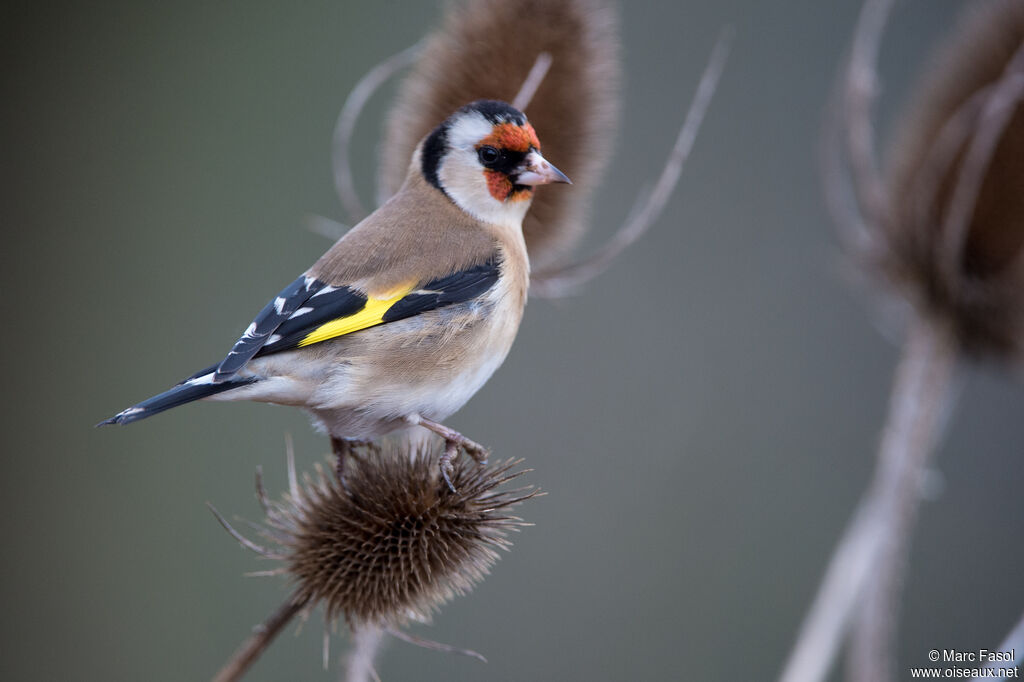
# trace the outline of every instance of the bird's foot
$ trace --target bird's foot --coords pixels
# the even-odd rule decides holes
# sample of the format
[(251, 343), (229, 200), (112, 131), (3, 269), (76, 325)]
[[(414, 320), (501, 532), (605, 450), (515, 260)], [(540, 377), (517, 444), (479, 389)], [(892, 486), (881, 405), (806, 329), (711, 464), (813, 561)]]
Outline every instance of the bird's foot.
[(369, 442), (356, 439), (339, 438), (331, 436), (331, 441), (332, 449), (336, 457), (335, 470), (335, 474), (337, 479), (346, 493), (350, 493), (345, 476), (346, 464), (349, 457), (354, 456), (354, 449), (359, 446), (365, 445)]
[(490, 452), (488, 449), (472, 440), (460, 435), (459, 433), (459, 438), (455, 440), (456, 446), (461, 448), (480, 465), (486, 465)]
[(451, 491), (456, 492), (451, 480), (451, 476), (454, 471), (453, 461), (460, 447), (480, 465), (486, 464), (489, 453), (488, 449), (451, 428), (437, 422), (417, 416), (410, 422), (421, 426), (441, 436), (445, 441), (445, 452), (442, 456), (440, 463), (442, 476)]

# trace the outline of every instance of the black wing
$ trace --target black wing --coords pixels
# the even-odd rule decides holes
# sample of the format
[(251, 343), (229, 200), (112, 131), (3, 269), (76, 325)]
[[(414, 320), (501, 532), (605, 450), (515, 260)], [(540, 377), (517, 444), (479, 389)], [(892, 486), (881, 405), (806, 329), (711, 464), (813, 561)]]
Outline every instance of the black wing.
[(487, 292), (497, 281), (500, 275), (500, 268), (496, 258), (485, 263), (424, 284), (399, 295), (397, 299), (384, 300), (369, 298), (364, 294), (348, 287), (324, 289), (307, 299), (288, 320), (282, 323), (255, 355), (259, 356), (311, 345), (370, 327), (411, 317), (422, 313), (471, 300)]

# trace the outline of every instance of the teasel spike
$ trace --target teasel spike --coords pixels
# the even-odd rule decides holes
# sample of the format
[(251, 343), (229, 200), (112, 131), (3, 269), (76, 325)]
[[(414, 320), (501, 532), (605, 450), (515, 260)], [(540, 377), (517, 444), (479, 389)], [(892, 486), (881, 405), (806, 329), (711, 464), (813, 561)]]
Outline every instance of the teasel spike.
[(224, 529), (244, 547), (263, 557), (274, 559), (285, 559), (284, 555), (276, 553), (262, 546), (255, 543), (244, 536), (235, 529), (219, 512), (209, 501), (207, 505), (210, 510)]

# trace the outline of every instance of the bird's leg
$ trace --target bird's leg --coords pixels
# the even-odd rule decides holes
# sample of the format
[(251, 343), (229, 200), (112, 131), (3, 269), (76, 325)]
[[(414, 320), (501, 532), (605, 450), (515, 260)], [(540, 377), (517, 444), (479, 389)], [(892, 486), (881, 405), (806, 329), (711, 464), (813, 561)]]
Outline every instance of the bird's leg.
[(367, 444), (367, 441), (344, 438), (339, 438), (332, 436), (331, 441), (332, 449), (336, 457), (335, 472), (338, 480), (346, 492), (349, 492), (345, 477), (346, 460), (349, 456), (353, 455), (353, 451), (356, 446)]
[(486, 463), (489, 452), (485, 447), (466, 437), (460, 433), (444, 425), (421, 416), (416, 415), (408, 419), (411, 423), (419, 425), (441, 436), (446, 441), (446, 445), (453, 443), (457, 446), (462, 448), (480, 464)]

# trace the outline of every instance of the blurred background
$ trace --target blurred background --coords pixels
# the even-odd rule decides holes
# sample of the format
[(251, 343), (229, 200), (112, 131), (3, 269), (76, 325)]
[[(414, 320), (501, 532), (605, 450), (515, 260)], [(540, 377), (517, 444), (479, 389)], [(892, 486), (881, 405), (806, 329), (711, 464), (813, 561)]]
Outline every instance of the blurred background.
[[(869, 476), (898, 349), (866, 298), (845, 277), (838, 241), (823, 207), (816, 154), (824, 108), (859, 2), (629, 2), (622, 11), (626, 94), (620, 141), (586, 246), (596, 245), (620, 223), (639, 188), (659, 170), (721, 27), (735, 25), (734, 51), (677, 193), (654, 230), (578, 296), (561, 302), (532, 301), (510, 358), (451, 424), (505, 456), (525, 456), (533, 481), (549, 494), (520, 508), (530, 526), (474, 594), (449, 604), (421, 636), (481, 651), (489, 665), (392, 642), (377, 666), (383, 680), (468, 680), (769, 679), (779, 671), (833, 548)], [(341, 219), (330, 171), (331, 128), (347, 93), (366, 69), (417, 40), (440, 16), (440, 4), (333, 0), (301, 3), (183, 2), (13, 3), (2, 21), (2, 226), (4, 421), (0, 677), (6, 680), (205, 680), (288, 593), (282, 580), (241, 576), (267, 567), (225, 534), (204, 505), (209, 500), (226, 514), (259, 520), (252, 473), (262, 464), (271, 493), (284, 487), (284, 438), (293, 433), (301, 470), (322, 459), (329, 447), (298, 410), (255, 404), (194, 404), (127, 428), (94, 429), (91, 425), (219, 358), (266, 300), (330, 245), (303, 227), (310, 212)], [(937, 464), (938, 496), (926, 505), (915, 537), (901, 635), (901, 667), (923, 665), (929, 648), (995, 648), (1024, 606), (1022, 384), (995, 372), (968, 368)], [(936, 38), (948, 30), (964, 1), (912, 0), (897, 5), (881, 57), (883, 132)], [(294, 637), (294, 626), (267, 651), (248, 680), (336, 680), (339, 667), (320, 668), (321, 624), (318, 614)], [(365, 197), (375, 176), (375, 146), (393, 85), (372, 101), (359, 127), (353, 163)]]

